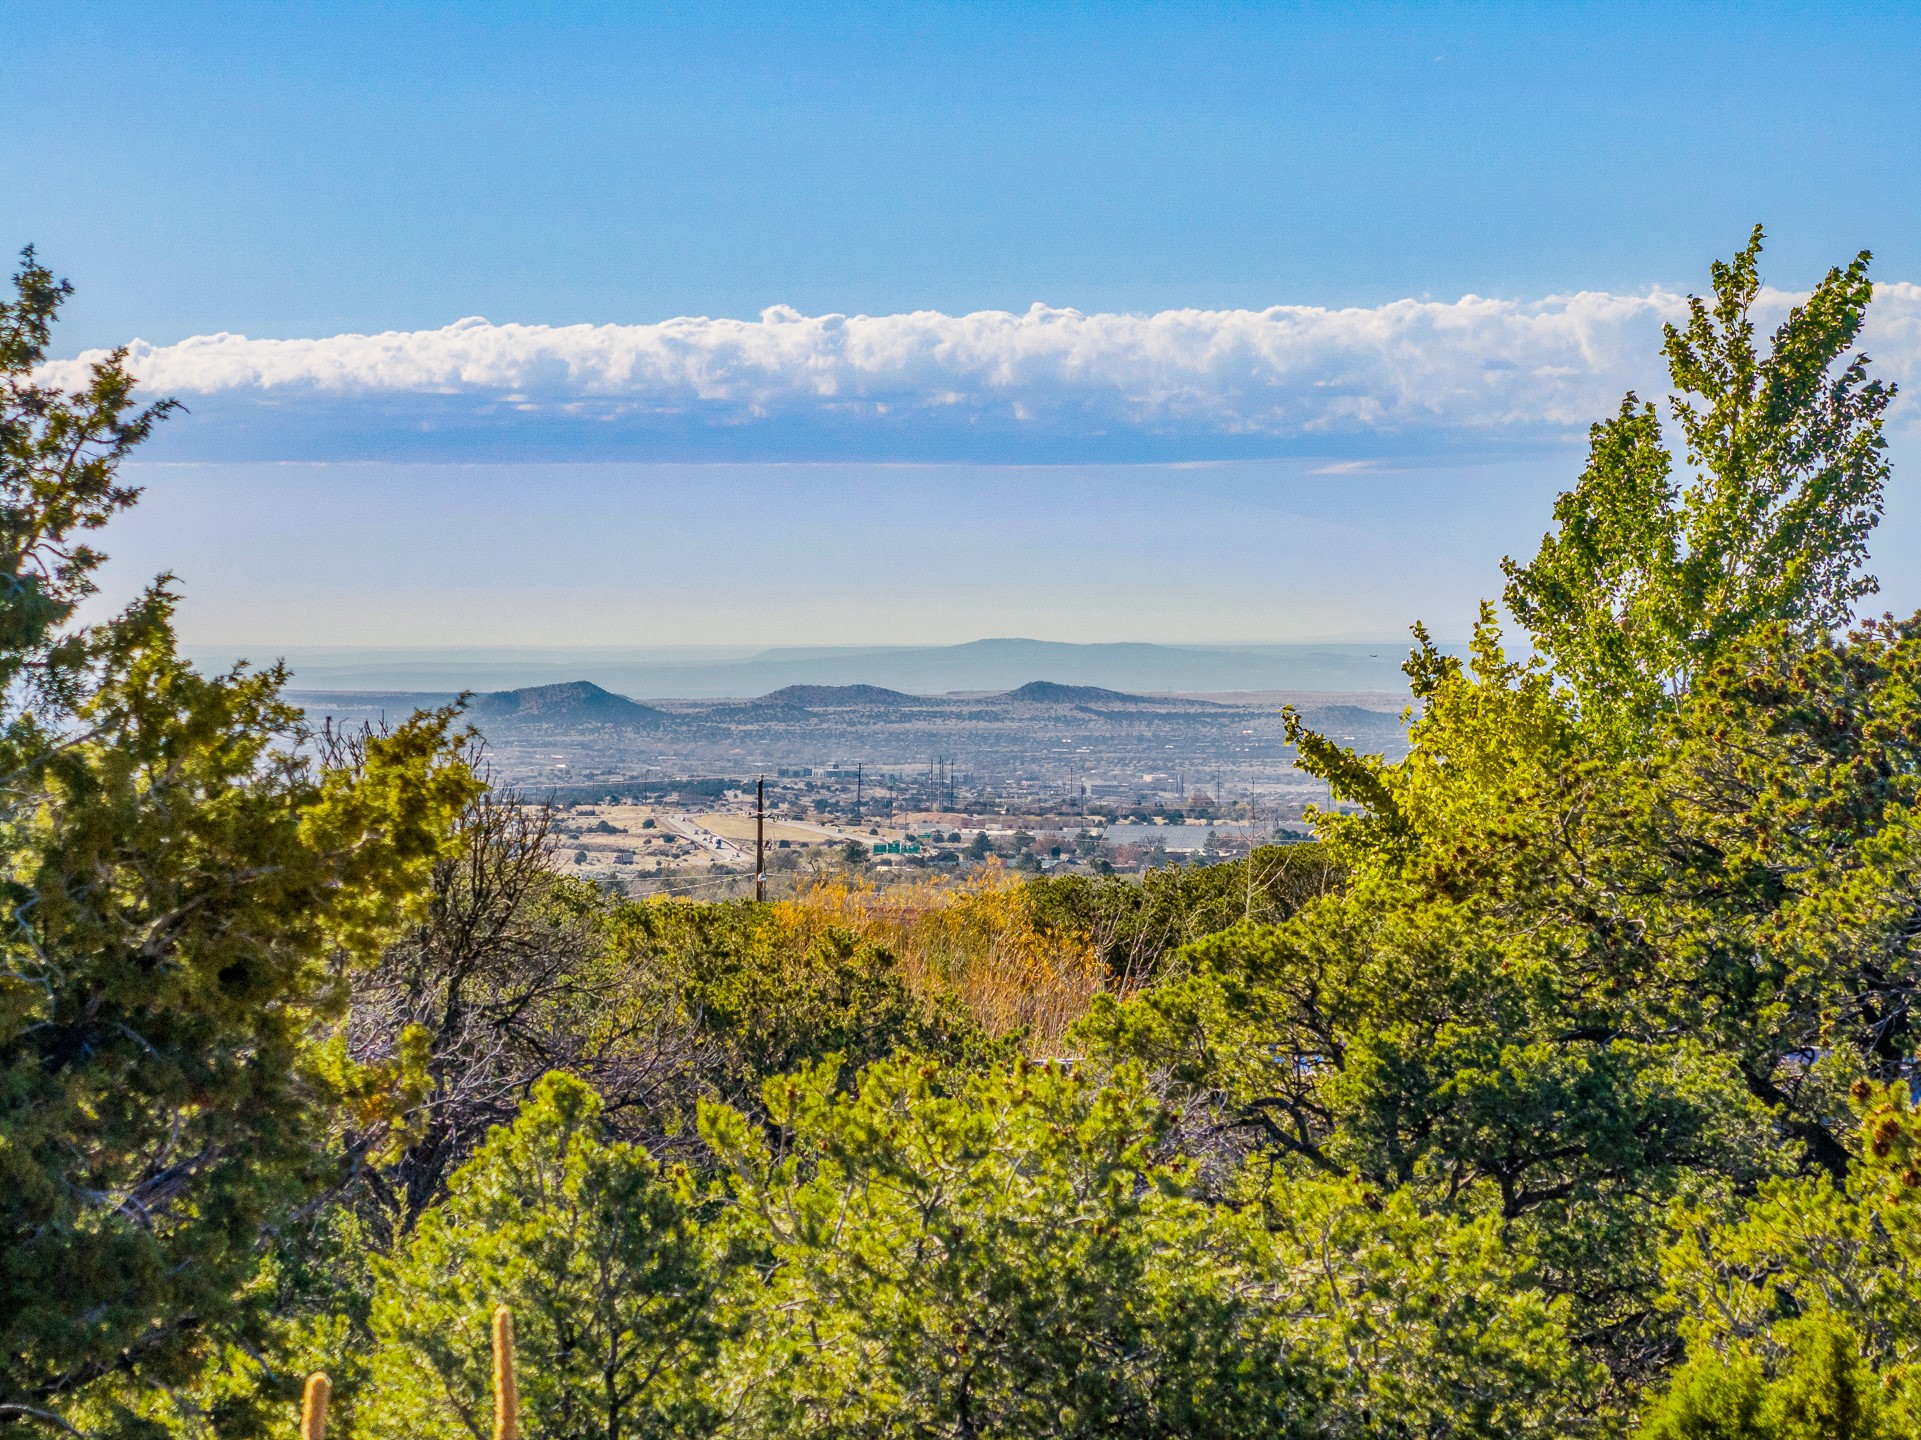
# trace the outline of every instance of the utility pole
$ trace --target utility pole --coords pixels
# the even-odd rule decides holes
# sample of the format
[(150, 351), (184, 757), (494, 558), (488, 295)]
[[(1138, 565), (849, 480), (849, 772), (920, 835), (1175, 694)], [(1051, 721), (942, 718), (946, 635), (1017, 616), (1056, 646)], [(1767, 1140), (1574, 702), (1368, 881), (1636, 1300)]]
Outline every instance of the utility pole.
[(765, 808), (765, 783), (763, 774), (757, 781), (755, 896), (756, 902), (764, 902), (766, 898), (765, 885), (765, 843), (764, 830)]
[(853, 812), (853, 820), (857, 825), (861, 818), (862, 774), (862, 764), (857, 763), (856, 793)]

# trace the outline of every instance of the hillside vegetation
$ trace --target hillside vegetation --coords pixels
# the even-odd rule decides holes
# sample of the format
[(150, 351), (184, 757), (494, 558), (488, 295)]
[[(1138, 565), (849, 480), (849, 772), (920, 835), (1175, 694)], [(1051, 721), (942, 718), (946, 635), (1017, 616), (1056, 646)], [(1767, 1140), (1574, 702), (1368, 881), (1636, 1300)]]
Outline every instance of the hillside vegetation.
[(0, 1433), (161, 1437), (291, 1436), (307, 1373), (329, 1373), (332, 1435), (457, 1440), (492, 1426), (491, 1316), (511, 1307), (527, 1437), (1631, 1437), (1641, 1440), (1889, 1440), (1921, 1431), (1921, 1115), (1914, 1107), (1921, 960), (1921, 619), (1854, 622), (1887, 473), (1879, 427), (1891, 397), (1853, 349), (1871, 294), (1864, 257), (1831, 273), (1765, 342), (1754, 335), (1759, 231), (1664, 343), (1676, 398), (1663, 409), (1631, 397), (1592, 430), (1588, 462), (1532, 560), (1506, 563), (1503, 598), (1533, 659), (1515, 659), (1489, 605), (1464, 662), (1417, 638), (1406, 669), (1419, 703), (1405, 760), (1358, 755), (1293, 721), (1297, 750), (1343, 802), (1308, 844), (1146, 877), (869, 888), (829, 878), (778, 904), (623, 901), (557, 872), (539, 809), (489, 789), (452, 708), (383, 732), (312, 734), (280, 699), (277, 672), (200, 676), (177, 659), (165, 584), (100, 626), (74, 623), (98, 559), (84, 538), (135, 499), (115, 469), (167, 410), (137, 408), (117, 355), (76, 395), (34, 381), (64, 289), (28, 255), (0, 321), (0, 440), (6, 968), (0, 979)]

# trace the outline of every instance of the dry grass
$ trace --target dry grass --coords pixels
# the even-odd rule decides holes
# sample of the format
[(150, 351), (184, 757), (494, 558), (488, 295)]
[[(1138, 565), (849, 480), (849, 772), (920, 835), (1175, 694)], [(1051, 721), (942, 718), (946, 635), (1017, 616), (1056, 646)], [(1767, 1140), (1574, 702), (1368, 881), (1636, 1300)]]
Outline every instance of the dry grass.
[(1029, 897), (1016, 880), (997, 865), (958, 885), (929, 879), (880, 888), (839, 877), (806, 882), (792, 899), (779, 902), (784, 919), (804, 931), (842, 926), (886, 946), (898, 957), (908, 987), (923, 997), (955, 996), (992, 1035), (1026, 1028), (1035, 1054), (1056, 1052), (1068, 1028), (1086, 1013), (1096, 995), (1109, 987), (1091, 937), (1050, 931), (1037, 923)]

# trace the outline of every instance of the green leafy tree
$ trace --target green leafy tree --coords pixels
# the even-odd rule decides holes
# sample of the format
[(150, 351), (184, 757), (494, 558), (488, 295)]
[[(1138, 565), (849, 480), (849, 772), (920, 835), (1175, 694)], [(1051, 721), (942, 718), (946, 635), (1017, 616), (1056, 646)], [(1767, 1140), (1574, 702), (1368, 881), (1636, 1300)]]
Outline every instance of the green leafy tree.
[(1590, 461), (1577, 486), (1556, 502), (1556, 526), (1527, 567), (1506, 560), (1508, 604), (1560, 678), (1574, 689), (1590, 731), (1623, 746), (1644, 743), (1649, 715), (1757, 629), (1778, 624), (1809, 641), (1847, 624), (1856, 602), (1878, 587), (1862, 570), (1869, 535), (1881, 512), (1887, 465), (1880, 426), (1894, 389), (1867, 378), (1865, 356), (1851, 355), (1872, 293), (1864, 251), (1844, 270), (1834, 268), (1777, 329), (1767, 355), (1757, 353), (1752, 310), (1760, 294), (1761, 229), (1738, 256), (1713, 266), (1713, 302), (1691, 298), (1686, 328), (1666, 327), (1664, 349), (1673, 388), (1672, 415), (1685, 443), (1682, 484), (1654, 407), (1628, 395), (1617, 416), (1592, 428)]
[(643, 1149), (606, 1138), (599, 1099), (584, 1082), (556, 1073), (540, 1081), (512, 1127), (499, 1128), (452, 1180), (447, 1202), (429, 1212), (383, 1274), (373, 1303), (374, 1357), (369, 1391), (359, 1405), (365, 1434), (419, 1440), (486, 1435), (493, 1410), (488, 1325), (497, 1304), (514, 1310), (523, 1433), (531, 1440), (589, 1435), (611, 1439), (711, 1435), (717, 1418), (704, 1396), (704, 1373), (721, 1340), (715, 1294), (726, 1272), (726, 1258), (698, 1223), (699, 1197), (685, 1169), (664, 1172)]
[(447, 712), (421, 718), (372, 745), (358, 773), (323, 770), (311, 760), (299, 712), (279, 700), (279, 671), (202, 677), (176, 655), (171, 625), (174, 597), (162, 581), (118, 617), (89, 628), (73, 624), (101, 558), (83, 539), (136, 499), (116, 470), (169, 407), (138, 408), (119, 351), (95, 365), (87, 388), (68, 394), (35, 379), (66, 290), (27, 252), (0, 316), (0, 840), (6, 859), (0, 978), (0, 1429), (85, 1421), (100, 1433), (140, 1429), (143, 1397), (190, 1378), (221, 1337), (257, 1334), (265, 1319), (248, 1299), (263, 1233), (323, 1181), (329, 1087), (314, 1060), (313, 1037), (338, 1004), (340, 965), (376, 949), (445, 845), (452, 818), (473, 792), (472, 774), (449, 758)]
[(1244, 1137), (1298, 1165), (1414, 1192), (1460, 1216), (1494, 1207), (1538, 1260), (1542, 1286), (1575, 1302), (1579, 1328), (1612, 1369), (1617, 1408), (1663, 1366), (1675, 1339), (1656, 1306), (1664, 1215), (1676, 1199), (1714, 1204), (1811, 1159), (1840, 1174), (1847, 1152), (1835, 1129), (1838, 1100), (1854, 1075), (1905, 1073), (1914, 954), (1914, 658), (1906, 626), (1830, 640), (1828, 632), (1869, 584), (1856, 573), (1884, 473), (1877, 426), (1887, 395), (1854, 360), (1834, 376), (1868, 299), (1863, 262), (1831, 277), (1757, 359), (1745, 315), (1755, 296), (1756, 244), (1715, 274), (1717, 300), (1668, 342), (1698, 484), (1670, 490), (1656, 424), (1638, 412), (1596, 433), (1597, 456), (1533, 569), (1513, 578), (1542, 659), (1513, 660), (1486, 606), (1465, 659), (1443, 655), (1421, 630), (1407, 669), (1418, 706), (1404, 761), (1356, 755), (1291, 723), (1305, 766), (1326, 777), (1341, 805), (1315, 821), (1341, 885), (1277, 925), (1230, 929), (1192, 945), (1165, 980), (1132, 1003), (1101, 1000), (1081, 1034), (1096, 1056), (1147, 1064)]

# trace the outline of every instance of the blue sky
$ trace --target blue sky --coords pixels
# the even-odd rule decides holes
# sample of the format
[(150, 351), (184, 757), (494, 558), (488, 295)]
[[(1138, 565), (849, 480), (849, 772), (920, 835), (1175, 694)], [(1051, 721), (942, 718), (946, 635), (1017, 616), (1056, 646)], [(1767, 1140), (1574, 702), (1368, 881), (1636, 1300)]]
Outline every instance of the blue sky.
[[(1770, 228), (1766, 278), (1790, 292), (1867, 246), (1883, 282), (1921, 282), (1921, 6), (778, 6), (1, 4), (0, 245), (31, 242), (76, 285), (61, 354), (136, 338), (192, 410), (155, 444), (146, 511), (114, 536), (123, 576), (170, 564), (187, 584), (190, 637), (292, 644), (938, 640), (1014, 631), (1053, 638), (1282, 639), (1393, 633), (1411, 610), (1458, 634), (1504, 550), (1525, 545), (1578, 465), (1580, 423), (1626, 385), (1659, 386), (1650, 341), (1674, 302), (1759, 219)], [(1878, 558), (1892, 604), (1921, 604), (1921, 488), (1901, 480)], [(817, 563), (690, 605), (708, 557), (759, 535)], [(1903, 376), (1921, 360), (1916, 290), (1870, 344)]]

